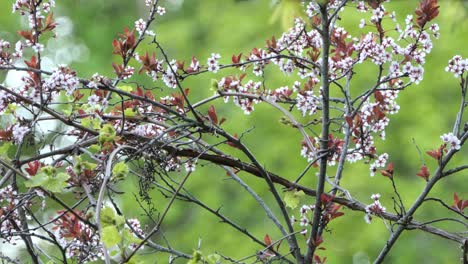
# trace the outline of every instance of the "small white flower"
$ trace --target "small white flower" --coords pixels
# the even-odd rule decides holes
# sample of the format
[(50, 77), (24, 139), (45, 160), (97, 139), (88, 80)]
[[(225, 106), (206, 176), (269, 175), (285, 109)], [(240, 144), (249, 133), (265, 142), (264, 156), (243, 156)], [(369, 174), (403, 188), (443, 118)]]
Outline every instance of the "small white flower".
[(365, 19), (361, 19), (360, 21), (359, 28), (364, 28), (366, 24)]
[(167, 12), (166, 11), (164, 7), (159, 6), (158, 5), (157, 10), (156, 12), (160, 15), (162, 16), (163, 15)]
[(184, 165), (185, 165), (185, 170), (188, 172), (194, 172), (196, 168), (196, 159), (195, 161), (193, 160), (189, 160), (191, 161), (187, 161)]
[(98, 104), (100, 100), (99, 96), (98, 96), (94, 94), (88, 97), (88, 104), (93, 107), (97, 105)]
[(375, 200), (379, 200), (381, 196), (381, 195), (377, 193), (378, 194), (373, 194), (371, 195), (371, 199)]
[(309, 220), (305, 217), (303, 217), (301, 218), (299, 224), (300, 222), (300, 226), (307, 226), (309, 224)]
[(34, 51), (37, 52), (42, 52), (44, 49), (44, 45), (39, 43), (37, 43), (31, 46)]
[(139, 20), (135, 21), (135, 28), (137, 32), (141, 35), (146, 27), (146, 22), (142, 19), (140, 18)]
[(214, 53), (213, 53), (210, 55), (212, 56), (207, 59), (208, 71), (216, 73), (220, 68), (219, 63), (218, 65), (218, 61), (221, 57), (220, 54)]

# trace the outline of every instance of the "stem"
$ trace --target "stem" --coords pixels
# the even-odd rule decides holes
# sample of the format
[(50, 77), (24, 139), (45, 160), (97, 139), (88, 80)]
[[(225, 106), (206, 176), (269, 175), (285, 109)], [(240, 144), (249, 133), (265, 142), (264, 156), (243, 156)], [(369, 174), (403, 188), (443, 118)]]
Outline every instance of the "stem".
[[(330, 37), (329, 20), (327, 10), (327, 5), (320, 6), (320, 11), (322, 15), (322, 38), (323, 42), (322, 53), (321, 78), (322, 86), (322, 131), (320, 145), (320, 153), (326, 153), (328, 150), (328, 137), (330, 124), (329, 101), (329, 78), (328, 74), (329, 70), (329, 63)], [(316, 248), (315, 243), (320, 225), (321, 225), (322, 204), (320, 198), (324, 191), (325, 180), (327, 169), (327, 165), (328, 155), (324, 155), (320, 160), (320, 167), (317, 185), (316, 188), (316, 199), (311, 231), (311, 232), (308, 242), (308, 249), (305, 258), (305, 263), (311, 263)]]

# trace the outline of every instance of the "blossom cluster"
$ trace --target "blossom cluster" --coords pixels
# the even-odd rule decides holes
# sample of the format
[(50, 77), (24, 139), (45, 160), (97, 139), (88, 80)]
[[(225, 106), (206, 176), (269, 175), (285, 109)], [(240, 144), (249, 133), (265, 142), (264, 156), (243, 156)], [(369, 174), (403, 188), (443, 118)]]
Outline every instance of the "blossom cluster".
[(296, 104), (298, 109), (302, 114), (304, 117), (306, 114), (311, 115), (312, 115), (316, 113), (320, 104), (320, 97), (315, 95), (313, 90), (304, 90), (304, 91), (297, 94), (297, 104)]
[[(140, 239), (145, 237), (145, 234), (141, 227), (141, 224), (139, 220), (135, 218), (130, 218), (132, 219), (128, 219), (126, 224), (125, 227), (129, 229), (134, 236), (135, 238)], [(138, 245), (137, 243), (130, 243), (129, 248), (130, 250), (134, 250)]]
[(21, 205), (20, 204), (18, 193), (10, 184), (5, 187), (0, 189), (0, 238), (9, 241), (16, 240), (13, 234), (21, 224), (20, 217), (17, 210), (14, 209)]
[[(25, 15), (29, 10), (31, 3), (29, 0), (17, 0), (13, 3), (12, 8), (12, 12), (14, 13), (18, 11), (19, 11), (20, 15)], [(55, 0), (47, 0), (49, 1), (44, 1), (42, 4), (42, 11), (45, 13), (49, 13), (51, 8), (51, 7), (55, 7)], [(39, 10), (36, 11), (40, 12)]]
[[(221, 79), (217, 84), (217, 89), (225, 94), (230, 93), (239, 94), (239, 96), (232, 96), (234, 104), (239, 107), (243, 110), (245, 114), (250, 114), (254, 109), (254, 105), (261, 101), (256, 96), (250, 97), (241, 95), (249, 95), (247, 94), (255, 95), (260, 94), (260, 90), (262, 86), (262, 82), (255, 82), (252, 80), (247, 81), (246, 83), (242, 83), (243, 79), (235, 76), (226, 76)], [(230, 97), (231, 96), (224, 96), (224, 102), (228, 102)]]
[(79, 80), (76, 75), (76, 72), (64, 65), (60, 65), (57, 69), (54, 70), (50, 76), (44, 83), (44, 87), (52, 91), (58, 88), (64, 89), (68, 95), (72, 95), (74, 91), (78, 88), (79, 84)]
[(210, 71), (216, 73), (220, 68), (218, 60), (222, 57), (220, 55), (216, 53), (212, 53), (210, 57), (209, 57), (207, 61), (208, 69)]
[(18, 124), (14, 124), (12, 128), (12, 135), (15, 142), (19, 144), (21, 143), (24, 137), (30, 130), (27, 126), (22, 126)]
[(379, 200), (381, 196), (380, 194), (373, 194), (371, 197), (372, 200), (374, 200), (374, 202), (366, 207), (365, 209), (366, 211), (365, 219), (366, 223), (370, 223), (372, 219), (372, 215), (376, 215), (379, 216), (386, 212), (386, 208), (385, 207), (381, 205), (380, 200)]
[(449, 60), (448, 65), (445, 69), (447, 72), (451, 72), (454, 73), (454, 76), (457, 77), (461, 75), (465, 72), (468, 71), (468, 59), (463, 59), (460, 55), (456, 55), (451, 59)]
[(461, 142), (459, 138), (451, 132), (449, 133), (444, 134), (440, 137), (444, 143), (448, 144), (449, 150), (459, 150), (461, 147)]
[(315, 205), (302, 205), (299, 209), (299, 213), (300, 217), (298, 221), (294, 215), (291, 216), (291, 223), (297, 223), (301, 226), (302, 230), (300, 233), (304, 235), (307, 234), (308, 229), (307, 229), (311, 224), (311, 214), (313, 211), (315, 207)]

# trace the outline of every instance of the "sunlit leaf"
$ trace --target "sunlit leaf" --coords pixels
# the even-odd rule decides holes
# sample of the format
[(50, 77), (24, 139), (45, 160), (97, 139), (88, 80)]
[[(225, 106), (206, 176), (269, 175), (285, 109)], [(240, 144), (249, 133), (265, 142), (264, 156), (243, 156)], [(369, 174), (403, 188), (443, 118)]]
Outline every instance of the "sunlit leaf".
[(121, 242), (121, 237), (118, 230), (116, 226), (112, 225), (111, 225), (104, 227), (102, 230), (102, 241), (105, 245), (107, 247), (111, 247), (116, 245)]
[(299, 205), (300, 199), (301, 197), (305, 195), (306, 194), (302, 191), (301, 191), (292, 190), (285, 193), (284, 201), (287, 207), (291, 207), (289, 208), (294, 209)]

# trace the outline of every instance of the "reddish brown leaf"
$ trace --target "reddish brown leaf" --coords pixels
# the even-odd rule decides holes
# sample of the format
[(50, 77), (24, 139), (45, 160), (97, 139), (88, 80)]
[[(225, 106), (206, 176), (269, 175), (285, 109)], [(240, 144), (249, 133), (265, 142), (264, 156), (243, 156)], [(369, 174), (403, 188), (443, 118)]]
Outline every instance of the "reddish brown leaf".
[(423, 0), (419, 3), (419, 7), (418, 7), (415, 12), (417, 16), (417, 23), (420, 28), (424, 28), (425, 24), (430, 21), (437, 17), (439, 13), (439, 8), (437, 0)]
[(142, 65), (138, 73), (140, 74), (144, 71), (150, 72), (153, 71), (157, 72), (159, 63), (157, 62), (155, 53), (152, 53), (151, 57), (146, 51), (145, 55), (141, 55), (140, 58)]
[(45, 31), (49, 31), (53, 30), (56, 26), (58, 24), (53, 21), (53, 14), (51, 11), (51, 14), (50, 12), (46, 18), (46, 22), (43, 30)]
[(353, 126), (353, 120), (351, 116), (347, 116), (346, 115), (345, 120), (350, 128), (354, 127)]
[(222, 117), (219, 123), (220, 127), (226, 120), (226, 118)]
[(377, 102), (382, 102), (380, 103), (384, 102), (385, 97), (384, 97), (380, 91), (376, 91), (375, 93), (374, 91), (374, 96)]
[(464, 212), (464, 209), (468, 207), (468, 200), (463, 200), (459, 198), (457, 193), (454, 193), (454, 198), (453, 196), (454, 202), (454, 204), (451, 208), (462, 213)]
[(333, 201), (334, 196), (323, 193), (322, 193), (320, 197), (322, 204), (326, 205)]
[(381, 170), (380, 172), (384, 177), (393, 178), (394, 168), (394, 167), (393, 163), (389, 163), (387, 166), (387, 167), (385, 170)]
[(214, 125), (218, 125), (218, 119), (216, 111), (213, 105), (211, 105), (208, 110), (208, 115), (210, 120)]
[(313, 245), (315, 245), (317, 247), (324, 242), (323, 238), (324, 237), (320, 236), (318, 237), (315, 239), (314, 239), (311, 241)]
[(144, 96), (144, 92), (142, 88), (139, 86), (138, 85), (135, 92), (131, 92), (134, 94), (141, 97)]
[(1, 130), (0, 128), (0, 140), (7, 141), (11, 140), (12, 138), (12, 131), (11, 129), (5, 130)]
[(184, 104), (185, 100), (183, 94), (179, 93), (175, 94), (172, 94), (172, 96), (174, 99), (172, 101), (173, 104), (182, 109), (184, 108)]
[(195, 56), (193, 56), (191, 62), (191, 66), (186, 69), (187, 74), (188, 73), (192, 73), (195, 72), (199, 70), (199, 62)]
[(41, 166), (40, 162), (36, 160), (37, 161), (30, 162), (29, 161), (28, 166), (25, 170), (30, 176), (32, 176), (36, 175), (38, 170)]
[(456, 205), (460, 200), (457, 193), (454, 193), (454, 197), (453, 198)]
[(28, 40), (32, 43), (34, 43), (33, 35), (31, 31), (18, 31), (17, 33), (21, 36), (27, 40)]
[(314, 255), (314, 262), (317, 264), (323, 264), (325, 263), (327, 258), (325, 257), (321, 258), (317, 255)]
[(426, 165), (422, 165), (420, 169), (416, 175), (419, 176), (423, 178), (427, 181), (428, 181), (430, 174), (430, 173)]
[(114, 69), (115, 74), (119, 77), (122, 75), (123, 67), (121, 65), (117, 65), (117, 64), (113, 62), (112, 65), (112, 66)]
[(240, 59), (242, 54), (241, 52), (240, 54), (236, 56), (237, 55), (232, 55), (232, 61), (235, 65), (236, 64), (240, 63)]
[(277, 243), (276, 250), (277, 251), (279, 251), (279, 249), (281, 245), (283, 240), (281, 240)]
[(24, 61), (27, 66), (31, 68), (36, 68), (34, 69), (38, 68), (38, 63), (36, 58), (34, 55), (32, 56), (30, 61), (26, 61), (26, 60)]
[(75, 101), (77, 101), (84, 97), (84, 94), (80, 93), (80, 92), (79, 90), (75, 90), (73, 93), (73, 97)]
[(344, 213), (339, 211), (341, 207), (341, 205), (338, 205), (334, 203), (327, 207), (326, 212), (326, 216), (325, 218), (327, 222), (328, 222), (334, 219), (344, 215)]
[(112, 43), (114, 49), (113, 50), (113, 54), (120, 55), (122, 55), (122, 43), (119, 41), (115, 39), (114, 39)]
[(272, 243), (272, 241), (269, 235), (267, 233), (264, 238), (264, 241), (267, 246), (270, 246)]
[(428, 155), (437, 160), (440, 161), (441, 157), (442, 157), (443, 151), (445, 147), (444, 145), (441, 145), (438, 150), (431, 150), (426, 152)]
[[(226, 143), (228, 145), (234, 148), (240, 148), (233, 142), (230, 141)], [(238, 139), (238, 136), (236, 132), (233, 136), (235, 139)]]
[(370, 6), (374, 9), (377, 9), (381, 4), (381, 3), (385, 1), (386, 0), (367, 0), (367, 2), (369, 5)]
[(184, 66), (185, 62), (183, 61), (178, 61), (180, 60), (176, 61), (177, 70), (178, 69), (183, 70), (184, 68)]
[(171, 138), (172, 136), (172, 138), (176, 136), (177, 134), (175, 131), (171, 131), (168, 133)]
[(275, 37), (273, 36), (271, 40), (267, 40), (267, 47), (271, 49), (276, 49), (277, 47), (277, 42)]

